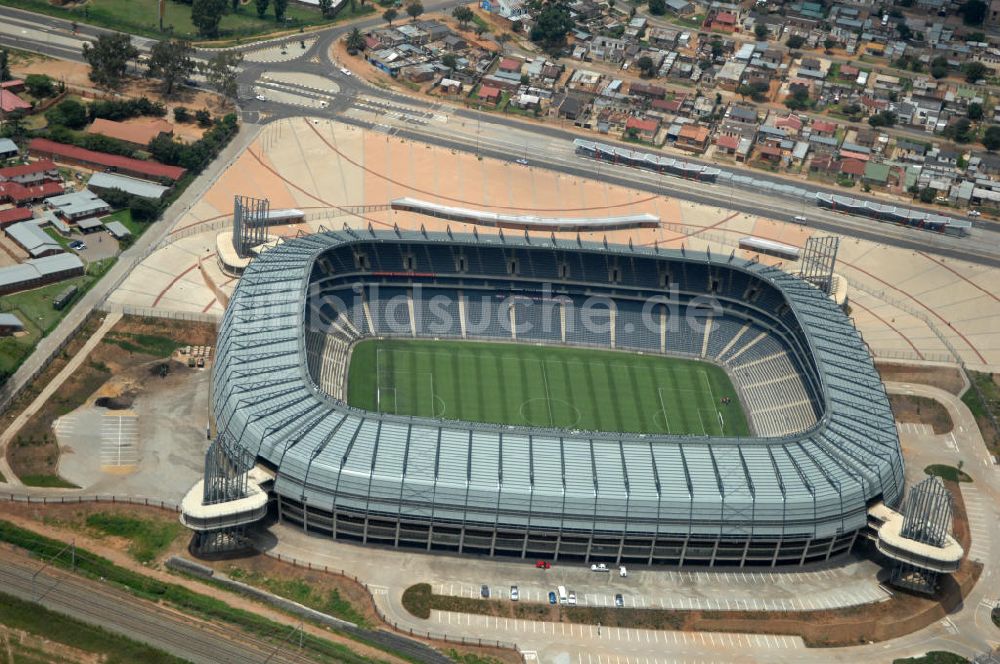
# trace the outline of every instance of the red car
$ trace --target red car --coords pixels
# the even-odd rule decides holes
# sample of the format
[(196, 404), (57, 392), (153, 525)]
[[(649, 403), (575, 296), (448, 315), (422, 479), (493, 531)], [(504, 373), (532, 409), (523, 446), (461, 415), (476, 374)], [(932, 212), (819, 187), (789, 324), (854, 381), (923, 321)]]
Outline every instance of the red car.
[(551, 565), (548, 561), (539, 560), (535, 562), (535, 567), (540, 569), (544, 569), (546, 570), (551, 568)]

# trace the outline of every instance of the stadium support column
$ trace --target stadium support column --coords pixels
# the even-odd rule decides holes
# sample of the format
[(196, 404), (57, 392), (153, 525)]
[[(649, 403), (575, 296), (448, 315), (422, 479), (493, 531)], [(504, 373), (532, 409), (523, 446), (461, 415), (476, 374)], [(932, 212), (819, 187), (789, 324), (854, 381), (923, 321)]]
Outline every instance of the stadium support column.
[(740, 567), (745, 567), (746, 562), (749, 549), (750, 541), (750, 537), (748, 536), (745, 542), (743, 553), (741, 558)]

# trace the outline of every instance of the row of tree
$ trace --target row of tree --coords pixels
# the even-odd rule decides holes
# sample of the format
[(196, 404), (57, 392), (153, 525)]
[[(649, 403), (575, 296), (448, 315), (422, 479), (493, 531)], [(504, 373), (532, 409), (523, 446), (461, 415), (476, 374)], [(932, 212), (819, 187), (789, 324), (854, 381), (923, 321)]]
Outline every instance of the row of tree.
[[(242, 53), (227, 51), (220, 52), (207, 62), (200, 64), (193, 59), (194, 49), (189, 42), (182, 40), (169, 40), (155, 43), (151, 49), (144, 74), (148, 78), (158, 79), (162, 84), (164, 94), (171, 95), (177, 87), (197, 72), (203, 74), (213, 89), (226, 98), (233, 99), (237, 96), (237, 68), (242, 60)], [(127, 76), (129, 63), (139, 57), (139, 51), (132, 43), (131, 36), (123, 33), (101, 34), (94, 42), (85, 43), (83, 47), (83, 57), (90, 66), (90, 79), (98, 85), (111, 89), (118, 89)]]

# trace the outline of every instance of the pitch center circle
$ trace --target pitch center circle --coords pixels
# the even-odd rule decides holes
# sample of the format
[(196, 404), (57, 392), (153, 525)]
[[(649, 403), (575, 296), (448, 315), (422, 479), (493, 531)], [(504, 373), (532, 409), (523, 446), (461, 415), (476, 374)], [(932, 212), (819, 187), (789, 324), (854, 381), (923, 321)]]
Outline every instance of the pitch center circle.
[[(519, 408), (520, 415), (529, 426), (539, 427), (573, 428), (580, 422), (582, 415), (576, 407), (563, 399), (539, 397), (524, 401)], [(527, 412), (528, 406), (535, 402), (542, 402), (547, 406), (544, 421), (536, 421)]]

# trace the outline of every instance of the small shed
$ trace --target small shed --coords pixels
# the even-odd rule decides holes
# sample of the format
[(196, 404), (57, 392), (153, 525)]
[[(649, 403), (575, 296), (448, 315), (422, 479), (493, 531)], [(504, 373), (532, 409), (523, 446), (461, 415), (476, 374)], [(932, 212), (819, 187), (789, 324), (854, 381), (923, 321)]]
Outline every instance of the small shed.
[(120, 241), (131, 236), (132, 234), (130, 230), (121, 222), (117, 220), (113, 220), (105, 223), (104, 226), (115, 239)]

